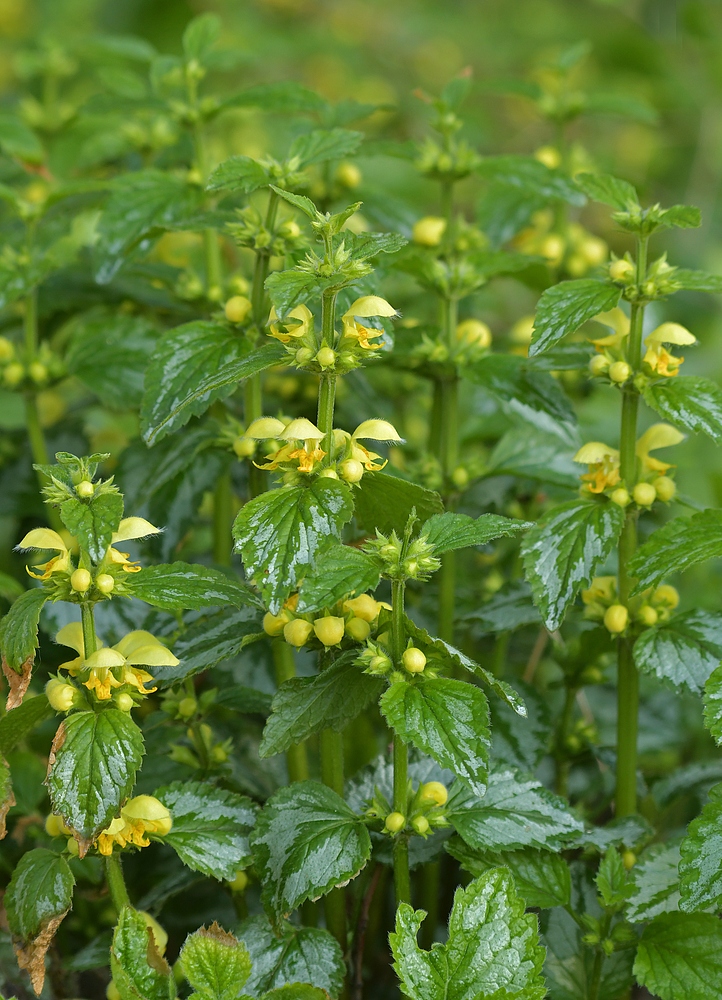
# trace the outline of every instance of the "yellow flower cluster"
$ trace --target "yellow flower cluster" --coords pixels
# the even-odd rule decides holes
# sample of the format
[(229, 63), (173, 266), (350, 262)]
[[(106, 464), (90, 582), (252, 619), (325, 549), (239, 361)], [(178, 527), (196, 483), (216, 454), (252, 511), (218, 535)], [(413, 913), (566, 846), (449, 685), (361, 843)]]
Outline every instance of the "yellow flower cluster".
[[(611, 329), (611, 334), (592, 340), (597, 352), (590, 362), (590, 371), (593, 376), (607, 376), (612, 383), (623, 385), (635, 374), (627, 359), (627, 348), (630, 329), (630, 320), (620, 307), (596, 316), (595, 320)], [(657, 327), (646, 337), (642, 368), (644, 375), (654, 378), (664, 378), (676, 376), (684, 359), (673, 355), (665, 345), (690, 345), (696, 343), (694, 335), (680, 324), (667, 322)]]
[(613, 502), (624, 508), (633, 501), (640, 507), (650, 507), (657, 499), (667, 503), (676, 495), (676, 483), (667, 473), (675, 467), (652, 456), (651, 451), (679, 444), (685, 436), (670, 424), (658, 423), (651, 426), (636, 442), (636, 482), (631, 484), (631, 494), (627, 484), (621, 483), (619, 451), (602, 442), (590, 442), (581, 447), (574, 457), (574, 461), (588, 466), (588, 472), (581, 475), (583, 494), (607, 494)]
[(619, 602), (616, 577), (612, 576), (595, 577), (589, 588), (581, 592), (582, 599), (585, 606), (584, 617), (590, 620), (603, 622), (608, 631), (614, 635), (618, 635), (626, 630), (631, 622), (646, 628), (668, 620), (672, 612), (679, 605), (679, 594), (675, 588), (665, 584), (654, 589), (650, 588), (630, 600), (626, 606)]
[(106, 856), (111, 855), (116, 844), (123, 848), (130, 844), (139, 847), (149, 846), (150, 842), (147, 835), (166, 836), (172, 828), (172, 818), (168, 809), (155, 797), (148, 795), (141, 795), (130, 799), (121, 809), (120, 816), (114, 819), (108, 827), (99, 834), (96, 845), (100, 854)]
[(391, 609), (389, 604), (377, 601), (368, 593), (339, 602), (334, 608), (326, 609), (321, 615), (307, 614), (295, 614), (299, 595), (294, 593), (277, 615), (268, 612), (263, 618), (263, 627), (267, 634), (276, 637), (283, 636), (286, 642), (298, 648), (308, 645), (322, 649), (338, 646), (346, 639), (352, 644), (366, 641), (377, 624), (381, 608)]
[(560, 231), (555, 230), (555, 213), (550, 209), (543, 209), (533, 215), (529, 226), (520, 232), (514, 239), (515, 248), (522, 253), (543, 256), (552, 267), (563, 267), (565, 271), (574, 277), (580, 277), (604, 263), (608, 255), (608, 247), (604, 241), (594, 236), (577, 223), (570, 223)]

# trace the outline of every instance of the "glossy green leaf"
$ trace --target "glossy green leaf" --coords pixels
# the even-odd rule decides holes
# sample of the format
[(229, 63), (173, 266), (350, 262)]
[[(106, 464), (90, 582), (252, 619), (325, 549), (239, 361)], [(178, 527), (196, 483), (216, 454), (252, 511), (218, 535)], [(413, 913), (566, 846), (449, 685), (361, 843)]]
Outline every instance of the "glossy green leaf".
[(170, 811), (173, 821), (171, 831), (162, 839), (172, 847), (187, 866), (212, 878), (232, 880), (238, 870), (247, 867), (250, 862), (249, 834), (256, 820), (256, 807), (248, 797), (201, 782), (190, 781), (173, 783), (156, 791), (155, 795)]
[(237, 933), (248, 949), (252, 962), (252, 972), (244, 990), (252, 997), (257, 998), (265, 991), (296, 983), (308, 983), (334, 997), (338, 996), (342, 989), (346, 970), (340, 946), (328, 931), (312, 927), (299, 926), (283, 920), (277, 933), (265, 916), (255, 916), (244, 921)]
[(331, 607), (343, 598), (357, 596), (368, 591), (375, 591), (379, 581), (379, 569), (377, 563), (369, 556), (352, 546), (336, 543), (330, 545), (324, 552), (323, 559), (303, 580), (299, 589), (299, 599), (296, 610), (300, 614)]
[(406, 743), (410, 743), (431, 756), (440, 766), (451, 770), (480, 796), (486, 791), (490, 741), (488, 701), (481, 689), (467, 682), (448, 678), (427, 678), (420, 675), (415, 682), (399, 681), (391, 684), (381, 697), (380, 708), (388, 724)]
[(658, 228), (679, 228), (683, 229), (698, 228), (702, 223), (700, 209), (694, 206), (686, 205), (675, 205), (664, 211), (661, 222), (663, 224)]
[(718, 444), (722, 439), (722, 390), (712, 381), (703, 377), (682, 376), (665, 380), (647, 386), (644, 391), (645, 402), (661, 416), (665, 419), (692, 432), (704, 432)]
[(249, 193), (261, 187), (266, 187), (269, 183), (270, 177), (269, 173), (262, 163), (248, 156), (241, 155), (231, 157), (220, 164), (211, 172), (206, 189), (213, 191), (241, 191), (245, 193)]
[(311, 220), (316, 220), (319, 214), (315, 205), (311, 199), (305, 196), (296, 194), (271, 184), (270, 187), (277, 195), (289, 204), (298, 209)]
[(480, 604), (468, 617), (485, 632), (500, 632), (511, 631), (522, 626), (541, 623), (539, 612), (533, 602), (529, 585), (524, 581), (514, 581), (504, 586), (488, 600)]
[(194, 991), (194, 995), (205, 1000), (235, 1000), (246, 983), (251, 971), (251, 960), (247, 947), (232, 935), (224, 931), (216, 922), (209, 927), (203, 927), (186, 938), (179, 957), (183, 974)]
[(297, 908), (303, 901), (322, 895), (357, 875), (368, 861), (371, 851), (371, 841), (365, 825), (337, 794), (326, 786), (314, 781), (304, 781), (282, 788), (270, 798), (259, 815), (252, 839), (254, 863), (263, 883), (262, 900), (270, 917), (275, 920)]
[(557, 850), (583, 829), (583, 824), (569, 812), (566, 802), (546, 789), (540, 782), (534, 779), (524, 779), (510, 770), (490, 771), (488, 789), (482, 799), (460, 785), (455, 786), (446, 809), (447, 818), (468, 845), (479, 850), (508, 850), (529, 847)]
[(376, 530), (387, 535), (393, 530), (402, 535), (412, 509), (416, 510), (417, 517), (423, 522), (432, 516), (443, 512), (443, 505), (440, 497), (437, 493), (395, 476), (379, 472), (365, 474), (358, 488), (354, 492), (355, 516), (361, 527), (371, 534)]
[(65, 359), (69, 373), (74, 375), (106, 405), (121, 409), (139, 406), (142, 398), (145, 372), (158, 338), (157, 330), (145, 317), (134, 315), (115, 314), (98, 309), (79, 317), (72, 327), (72, 333)]
[(190, 609), (195, 610), (216, 605), (226, 605), (258, 607), (259, 603), (255, 594), (241, 581), (218, 570), (197, 564), (175, 563), (149, 566), (131, 577), (126, 585), (131, 594), (154, 606), (168, 610)]
[(609, 174), (595, 174), (582, 172), (575, 174), (574, 180), (578, 187), (591, 199), (621, 210), (627, 210), (630, 206), (639, 205), (638, 195), (633, 185), (628, 182)]
[(363, 673), (362, 668), (356, 664), (357, 650), (349, 650), (315, 677), (292, 678), (281, 685), (273, 699), (272, 710), (265, 727), (259, 750), (260, 757), (267, 757), (283, 752), (293, 745), (326, 728), (339, 731), (378, 698), (383, 688), (383, 681)]
[(38, 645), (38, 626), (41, 611), (49, 596), (47, 592), (41, 588), (31, 588), (16, 600), (0, 621), (0, 650), (5, 661), (13, 670), (20, 671), (25, 663), (32, 660)]
[(630, 564), (630, 569), (637, 581), (634, 593), (659, 584), (665, 578), (675, 573), (684, 571), (701, 562), (722, 556), (722, 510), (708, 509), (694, 514), (691, 518), (679, 517), (668, 522), (655, 532), (637, 551)]
[(631, 870), (633, 890), (627, 905), (626, 916), (631, 922), (641, 922), (650, 920), (662, 913), (676, 911), (679, 907), (679, 872), (680, 850), (679, 845), (666, 845), (660, 844), (647, 849)]
[(547, 289), (542, 295), (537, 306), (534, 330), (529, 351), (530, 356), (542, 353), (559, 342), (563, 337), (575, 331), (586, 322), (599, 314), (610, 310), (617, 305), (621, 294), (620, 288), (613, 284), (592, 279), (585, 278), (569, 281), (564, 281)]
[(498, 442), (489, 458), (486, 469), (486, 476), (507, 474), (557, 485), (575, 487), (579, 481), (579, 466), (572, 460), (570, 447), (557, 436), (545, 431), (537, 431), (527, 425), (508, 430)]
[(170, 967), (157, 948), (151, 931), (143, 914), (128, 905), (122, 909), (114, 932), (110, 955), (110, 963), (113, 980), (122, 1000), (172, 1000), (176, 995), (175, 981)]
[(307, 485), (291, 486), (261, 494), (242, 507), (232, 528), (237, 549), (241, 552), (247, 576), (256, 584), (271, 612), (277, 613), (283, 603), (305, 574), (315, 565), (316, 557), (333, 538), (338, 539), (342, 526), (352, 517), (353, 507), (350, 491), (345, 484), (327, 478), (316, 478)]
[(490, 702), (492, 743), (491, 758), (495, 766), (516, 769), (523, 773), (533, 774), (549, 748), (552, 732), (551, 716), (547, 699), (536, 690), (533, 685), (517, 679), (516, 683), (523, 697), (526, 713), (523, 717), (504, 701), (495, 699)]
[(61, 724), (54, 742), (48, 771), (47, 784), (53, 811), (63, 817), (86, 845), (102, 831), (118, 813), (122, 802), (130, 795), (143, 754), (143, 736), (129, 714), (112, 707), (98, 712), (84, 711), (69, 715)]
[(272, 272), (266, 280), (265, 287), (271, 300), (279, 315), (284, 316), (297, 305), (305, 303), (321, 289), (322, 285), (317, 275), (312, 272), (296, 269), (290, 269), (283, 271)]
[(655, 918), (645, 927), (640, 941), (634, 966), (634, 973), (638, 982), (661, 1000), (708, 1000), (722, 993), (722, 924), (715, 915), (698, 913), (665, 913)]
[(465, 888), (457, 889), (449, 922), (448, 941), (443, 945), (436, 944), (429, 953), (418, 946), (417, 935), (425, 915), (423, 911), (415, 911), (403, 902), (397, 912), (395, 933), (390, 935), (394, 964), (404, 995), (412, 1000), (499, 1000), (541, 1000), (547, 993), (541, 974), (545, 951), (538, 944), (537, 920), (533, 914), (525, 914), (524, 902), (517, 896), (511, 874), (503, 869), (494, 869), (481, 876)]
[(722, 276), (711, 274), (706, 271), (677, 268), (674, 273), (674, 282), (684, 289), (695, 291), (715, 293), (722, 293)]
[(204, 413), (215, 400), (226, 397), (244, 379), (278, 363), (285, 355), (284, 347), (276, 342), (264, 344), (255, 349), (222, 323), (208, 321), (195, 321), (171, 330), (160, 339), (146, 375), (145, 393), (141, 410), (141, 427), (145, 441), (151, 445), (185, 425), (191, 417)]
[(699, 610), (685, 612), (675, 616), (668, 622), (647, 630), (640, 635), (634, 646), (634, 657), (637, 667), (644, 672), (670, 682), (677, 687), (685, 687), (694, 693), (700, 693), (722, 658), (722, 615)]
[(239, 610), (224, 609), (213, 615), (199, 619), (183, 632), (174, 644), (174, 653), (180, 660), (180, 665), (169, 667), (155, 667), (153, 671), (155, 679), (163, 681), (178, 681), (238, 655), (243, 648), (260, 637), (264, 636), (261, 615), (255, 608), (243, 608)]
[(484, 544), (502, 537), (515, 537), (531, 527), (533, 523), (491, 514), (484, 514), (477, 518), (473, 518), (467, 515), (449, 512), (434, 516), (424, 523), (420, 531), (420, 535), (425, 535), (428, 542), (433, 545), (436, 554)]
[(118, 493), (98, 493), (86, 502), (72, 497), (60, 503), (60, 516), (68, 531), (77, 538), (81, 549), (85, 549), (94, 563), (99, 563), (104, 557), (110, 544), (112, 534), (117, 530), (123, 515), (124, 504), (122, 495)]
[(494, 852), (472, 849), (459, 838), (455, 838), (445, 845), (448, 852), (459, 861), (463, 869), (474, 877), (478, 877), (491, 869), (506, 868), (512, 873), (516, 889), (528, 907), (549, 908), (569, 905), (571, 898), (571, 878), (569, 866), (562, 856), (553, 852), (528, 848), (524, 850)]
[(689, 824), (687, 835), (680, 845), (681, 860), (679, 865), (680, 909), (689, 912), (713, 906), (718, 911), (722, 903), (722, 784), (717, 784), (709, 791), (709, 800), (698, 817)]
[(300, 135), (293, 141), (288, 154), (289, 159), (297, 158), (302, 168), (318, 163), (336, 159), (341, 159), (354, 155), (364, 137), (363, 133), (342, 128), (334, 128), (329, 130), (319, 129)]
[(610, 846), (605, 853), (600, 862), (595, 881), (603, 904), (606, 909), (616, 912), (623, 907), (626, 901), (634, 892), (634, 886), (626, 869), (619, 851), (614, 846)]
[(704, 700), (704, 717), (706, 725), (718, 745), (722, 745), (722, 665), (718, 665), (710, 675), (705, 685)]
[(590, 585), (592, 579), (615, 547), (623, 525), (625, 516), (623, 508), (608, 501), (594, 501), (572, 500), (554, 508), (542, 517), (535, 527), (528, 532), (522, 543), (526, 575), (546, 626), (552, 632), (559, 627), (567, 610), (581, 589)]
[[(323, 990), (308, 984), (297, 983), (293, 983), (272, 990), (263, 994), (260, 1000), (328, 1000), (328, 994)], [(240, 1000), (247, 1000), (243, 996)]]
[(46, 697), (41, 695), (34, 697), (26, 696), (20, 705), (4, 714), (0, 720), (0, 755), (5, 756), (13, 750), (39, 724), (52, 716), (54, 712)]

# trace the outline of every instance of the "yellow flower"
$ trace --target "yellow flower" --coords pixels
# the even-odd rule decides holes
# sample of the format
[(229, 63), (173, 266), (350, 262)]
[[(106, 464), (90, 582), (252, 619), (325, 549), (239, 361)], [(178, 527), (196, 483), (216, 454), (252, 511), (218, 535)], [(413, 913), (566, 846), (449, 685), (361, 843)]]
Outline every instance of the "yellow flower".
[(674, 466), (651, 457), (648, 452), (682, 443), (684, 435), (678, 430), (672, 426), (664, 423), (657, 423), (648, 428), (638, 440), (635, 447), (636, 454), (641, 463), (643, 475), (650, 472), (664, 473)]
[(121, 809), (121, 814), (99, 835), (96, 843), (100, 853), (105, 856), (111, 855), (116, 842), (121, 848), (130, 843), (138, 847), (149, 846), (150, 842), (146, 835), (153, 834), (164, 837), (172, 829), (172, 817), (166, 806), (153, 796), (141, 795), (129, 800)]
[(132, 573), (138, 572), (142, 569), (139, 563), (131, 561), (128, 553), (121, 552), (113, 546), (117, 542), (140, 539), (160, 532), (162, 530), (154, 526), (144, 518), (138, 517), (130, 517), (121, 520), (117, 531), (112, 534), (111, 545), (108, 550), (108, 556), (113, 563), (120, 566), (125, 572)]
[(17, 547), (19, 549), (29, 549), (50, 550), (59, 553), (45, 563), (32, 568), (27, 565), (26, 570), (31, 577), (42, 580), (49, 579), (53, 573), (62, 572), (68, 572), (71, 567), (69, 550), (59, 533), (47, 528), (36, 528), (27, 533)]
[(677, 375), (684, 358), (677, 358), (662, 345), (668, 344), (682, 346), (696, 343), (696, 339), (692, 333), (678, 323), (668, 322), (662, 324), (650, 333), (646, 339), (646, 351), (643, 361), (651, 370), (655, 374), (665, 377), (673, 377)]
[(595, 494), (601, 494), (608, 488), (616, 486), (620, 480), (619, 463), (619, 451), (601, 442), (589, 442), (580, 449), (573, 458), (575, 462), (588, 465), (588, 472), (580, 477), (585, 484), (588, 491)]
[(616, 307), (608, 312), (601, 313), (594, 317), (595, 321), (613, 330), (614, 332), (601, 338), (592, 339), (592, 343), (596, 346), (598, 351), (603, 351), (605, 347), (614, 350), (620, 350), (629, 334), (630, 330), (630, 320), (620, 307)]
[(397, 311), (384, 299), (378, 296), (364, 296), (354, 301), (342, 318), (343, 322), (343, 336), (348, 339), (355, 340), (363, 350), (377, 350), (381, 348), (381, 343), (372, 344), (370, 340), (383, 337), (384, 329), (380, 327), (370, 326), (361, 322), (362, 319), (383, 317), (394, 317), (398, 315)]
[(598, 602), (607, 604), (616, 598), (617, 581), (614, 575), (593, 578), (590, 588), (581, 591), (582, 601), (587, 605)]
[[(257, 466), (262, 469), (273, 470), (286, 463), (290, 463), (297, 471), (310, 474), (327, 453), (318, 446), (325, 436), (312, 422), (305, 418), (298, 418), (293, 420), (278, 433), (278, 438), (289, 442), (274, 453), (267, 456), (270, 462)], [(299, 442), (303, 442), (303, 447), (298, 447)]]
[(286, 319), (280, 320), (274, 306), (271, 310), (268, 321), (269, 335), (285, 344), (294, 339), (301, 338), (313, 329), (313, 316), (307, 306), (300, 305), (291, 310)]

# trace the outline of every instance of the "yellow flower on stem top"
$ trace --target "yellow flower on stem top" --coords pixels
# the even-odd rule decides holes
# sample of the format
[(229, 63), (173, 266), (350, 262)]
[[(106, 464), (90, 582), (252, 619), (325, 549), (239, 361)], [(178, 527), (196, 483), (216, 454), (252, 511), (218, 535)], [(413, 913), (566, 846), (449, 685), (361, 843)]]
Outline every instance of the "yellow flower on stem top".
[(641, 472), (643, 478), (650, 473), (664, 473), (674, 466), (670, 463), (666, 463), (650, 456), (649, 452), (681, 443), (684, 439), (685, 435), (671, 425), (663, 423), (658, 423), (649, 427), (638, 440), (635, 447), (635, 451), (641, 466)]
[(115, 543), (124, 541), (140, 539), (155, 534), (160, 533), (161, 529), (157, 528), (144, 518), (138, 517), (131, 517), (121, 520), (118, 528), (111, 538), (111, 545), (108, 550), (108, 557), (112, 563), (121, 567), (123, 571), (130, 573), (140, 572), (141, 568), (139, 563), (131, 561), (128, 553), (121, 552), (114, 547)]
[(363, 350), (377, 350), (382, 347), (382, 343), (371, 343), (370, 341), (384, 336), (384, 328), (365, 324), (360, 320), (383, 317), (389, 318), (398, 316), (397, 311), (383, 298), (371, 295), (362, 297), (354, 301), (342, 318), (343, 322), (343, 337), (356, 342)]
[(387, 421), (379, 419), (369, 419), (361, 423), (352, 434), (342, 430), (334, 430), (334, 456), (341, 459), (340, 471), (343, 478), (355, 483), (361, 479), (364, 471), (381, 471), (388, 461), (359, 443), (359, 439), (387, 442), (400, 443), (404, 442), (394, 427)]
[(673, 355), (664, 345), (691, 345), (696, 343), (696, 339), (692, 333), (678, 323), (667, 322), (662, 324), (649, 334), (646, 340), (646, 352), (643, 358), (643, 364), (649, 368), (652, 374), (664, 377), (673, 377), (677, 375), (684, 358)]
[(594, 494), (600, 494), (617, 485), (620, 480), (620, 458), (619, 451), (601, 442), (590, 442), (582, 446), (573, 458), (575, 462), (588, 465), (588, 472), (580, 477), (584, 484), (583, 489)]
[(114, 845), (117, 844), (122, 848), (130, 844), (139, 847), (149, 846), (150, 842), (146, 835), (153, 834), (160, 836), (168, 835), (172, 827), (172, 818), (168, 809), (155, 797), (148, 795), (140, 795), (129, 800), (121, 809), (121, 813), (98, 837), (96, 843), (100, 854), (107, 856), (112, 854)]
[[(266, 470), (274, 470), (285, 465), (296, 471), (307, 474), (312, 472), (327, 454), (318, 446), (325, 436), (312, 422), (305, 418), (297, 418), (284, 427), (277, 435), (279, 440), (285, 440), (290, 442), (268, 456), (269, 462), (256, 467)], [(265, 422), (270, 422), (269, 418), (261, 418)], [(253, 426), (246, 432), (250, 434)]]
[(90, 670), (88, 678), (82, 682), (89, 690), (94, 691), (98, 700), (110, 700), (113, 689), (129, 684), (143, 694), (150, 694), (157, 689), (144, 687), (153, 681), (152, 675), (139, 667), (144, 666), (175, 666), (180, 662), (159, 640), (146, 631), (138, 630), (128, 633), (113, 647), (102, 646), (89, 656), (85, 658), (82, 625), (78, 622), (73, 622), (63, 627), (56, 635), (56, 642), (76, 650), (79, 656), (60, 665), (59, 669), (67, 670), (73, 677)]
[(33, 549), (54, 551), (59, 553), (46, 562), (33, 567), (27, 566), (26, 571), (31, 577), (41, 580), (49, 579), (53, 573), (71, 571), (70, 554), (65, 542), (59, 533), (47, 528), (36, 528), (27, 533), (17, 546), (19, 550)]
[(269, 335), (285, 344), (295, 339), (299, 339), (313, 330), (313, 315), (306, 305), (298, 305), (284, 319), (280, 321), (274, 306), (271, 310), (268, 321)]

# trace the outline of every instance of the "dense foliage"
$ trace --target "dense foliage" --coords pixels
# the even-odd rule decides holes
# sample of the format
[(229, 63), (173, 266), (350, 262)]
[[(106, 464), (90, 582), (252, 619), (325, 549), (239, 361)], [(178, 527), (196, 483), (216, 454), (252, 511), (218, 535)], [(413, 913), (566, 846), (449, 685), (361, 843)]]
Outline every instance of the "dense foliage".
[(364, 101), (247, 69), (215, 13), (190, 18), (175, 56), (136, 36), (94, 33), (73, 49), (45, 36), (16, 57), (17, 80), (0, 113), (0, 334), (2, 527), (8, 544), (0, 577), (0, 646), (7, 702), (0, 720), (0, 990), (3, 996), (305, 1000), (404, 996), (412, 1000), (621, 1000), (632, 995), (691, 1000), (722, 996), (722, 614), (706, 563), (722, 556), (722, 514), (679, 454), (722, 442), (722, 389), (692, 358), (722, 292), (722, 277), (690, 264), (685, 234), (702, 224), (698, 207), (657, 203), (579, 140), (593, 115), (610, 132), (655, 124), (656, 109), (638, 95), (585, 83), (590, 45), (558, 46), (531, 76), (497, 85), (536, 125), (529, 149), (492, 153), (478, 135), (479, 86), (468, 69), (418, 97), (413, 128), (381, 96)]

